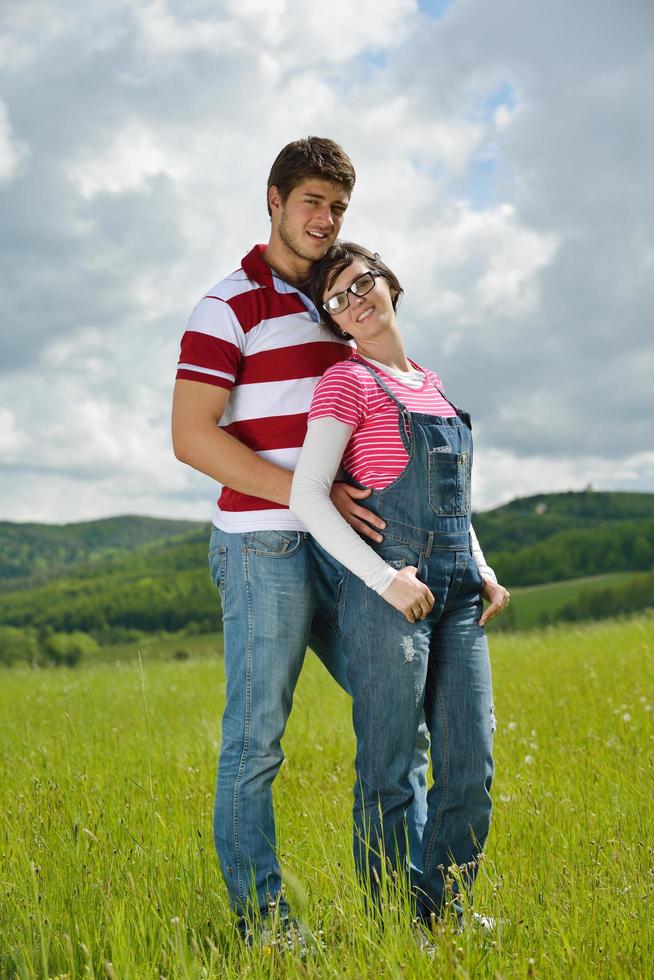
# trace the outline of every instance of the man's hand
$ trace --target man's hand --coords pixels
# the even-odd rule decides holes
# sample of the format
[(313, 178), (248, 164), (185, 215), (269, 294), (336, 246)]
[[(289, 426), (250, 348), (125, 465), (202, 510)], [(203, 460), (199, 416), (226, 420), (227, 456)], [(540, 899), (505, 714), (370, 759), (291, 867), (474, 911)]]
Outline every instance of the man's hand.
[(343, 482), (334, 482), (330, 494), (331, 501), (347, 523), (361, 535), (378, 543), (383, 540), (383, 536), (375, 531), (370, 525), (383, 530), (386, 526), (383, 520), (356, 502), (366, 498), (371, 492), (370, 488), (359, 489)]
[(508, 606), (510, 599), (510, 593), (506, 588), (490, 579), (484, 579), (484, 588), (482, 594), (483, 598), (489, 604), (484, 611), (479, 621), (479, 625), (483, 626), (498, 615), (505, 611)]
[(399, 571), (390, 586), (382, 594), (382, 598), (403, 614), (410, 623), (414, 623), (425, 618), (432, 610), (435, 599), (429, 588), (416, 577), (417, 568), (412, 566), (406, 566)]

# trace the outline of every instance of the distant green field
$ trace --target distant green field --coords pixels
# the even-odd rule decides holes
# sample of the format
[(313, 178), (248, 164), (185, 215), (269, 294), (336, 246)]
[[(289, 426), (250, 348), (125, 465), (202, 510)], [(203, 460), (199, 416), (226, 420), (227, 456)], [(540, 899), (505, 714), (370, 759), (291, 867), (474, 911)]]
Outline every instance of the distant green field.
[[(200, 524), (135, 517), (124, 517), (62, 526), (0, 523), (0, 662), (57, 659), (57, 638), (48, 644), (46, 633), (85, 633), (102, 645), (121, 643), (140, 635), (210, 633), (218, 627), (218, 600), (207, 566), (208, 528)], [(525, 629), (537, 624), (543, 611), (553, 615), (580, 592), (562, 593), (558, 584), (550, 593), (552, 581), (574, 590), (581, 576), (595, 575), (593, 589), (613, 580), (614, 573), (649, 571), (654, 565), (654, 494), (592, 491), (542, 495), (519, 499), (485, 513), (475, 514), (474, 523), (488, 559), (502, 582), (515, 590), (515, 602), (501, 624)], [(576, 618), (585, 619), (636, 612), (649, 606), (654, 586), (654, 578), (635, 591), (628, 587), (622, 594), (581, 596)], [(546, 586), (546, 590), (520, 603), (518, 589), (528, 584)], [(30, 632), (22, 638), (1, 633), (2, 626)]]
[(567, 604), (574, 601), (583, 589), (600, 589), (625, 583), (628, 579), (633, 578), (635, 573), (629, 572), (619, 572), (520, 588), (511, 588), (510, 627), (520, 630), (532, 628), (541, 624), (543, 615), (553, 616)]
[(0, 797), (1, 827), (0, 976), (10, 978), (227, 978), (489, 978), (644, 978), (654, 975), (654, 936), (649, 913), (654, 897), (654, 813), (651, 778), (654, 765), (654, 615), (622, 621), (493, 636), (492, 654), (498, 723), (493, 825), (476, 892), (478, 910), (497, 916), (499, 925), (489, 940), (475, 931), (456, 935), (448, 926), (436, 940), (436, 957), (430, 962), (416, 947), (407, 918), (389, 916), (384, 933), (365, 915), (349, 854), (353, 744), (349, 701), (310, 654), (300, 680), (285, 742), (286, 759), (276, 783), (280, 851), (295, 907), (315, 932), (322, 930), (323, 949), (306, 962), (280, 958), (267, 947), (244, 951), (235, 936), (212, 844), (212, 801), (224, 683), (222, 659), (194, 652), (187, 662), (145, 657), (143, 668), (126, 661), (58, 671), (6, 670), (0, 686)]
[[(513, 630), (528, 630), (542, 625), (544, 615), (553, 616), (567, 604), (575, 600), (582, 590), (599, 589), (622, 584), (637, 576), (631, 572), (619, 572), (538, 586), (512, 589), (510, 611), (493, 624), (490, 629), (498, 633), (504, 622)], [(190, 657), (222, 655), (223, 635), (217, 631), (199, 636), (163, 637), (156, 635), (147, 636), (140, 640), (101, 648), (98, 662), (109, 662), (117, 660), (136, 660), (139, 653), (147, 660), (174, 658), (179, 651), (187, 652)]]
[[(94, 662), (107, 663), (127, 661), (136, 662), (140, 654), (144, 662), (169, 659), (203, 658), (221, 656), (223, 652), (223, 634), (217, 630), (212, 633), (195, 636), (160, 636), (155, 634), (127, 643), (101, 647), (98, 655), (94, 657)], [(183, 655), (188, 654), (188, 658)]]

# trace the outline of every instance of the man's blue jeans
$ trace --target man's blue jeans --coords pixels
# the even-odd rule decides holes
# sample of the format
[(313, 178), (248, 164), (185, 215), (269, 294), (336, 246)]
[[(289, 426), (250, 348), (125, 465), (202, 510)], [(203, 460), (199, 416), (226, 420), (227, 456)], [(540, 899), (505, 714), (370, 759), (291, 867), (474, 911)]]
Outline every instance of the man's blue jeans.
[[(209, 560), (212, 576), (220, 591), (223, 610), (226, 688), (214, 821), (215, 844), (233, 909), (242, 916), (266, 911), (270, 902), (281, 901), (281, 875), (276, 853), (276, 838), (271, 784), (284, 758), (281, 743), (308, 643), (313, 648), (336, 681), (348, 691), (345, 653), (341, 644), (336, 611), (345, 571), (305, 533), (293, 531), (258, 531), (230, 534), (214, 528), (211, 538)], [(413, 802), (409, 814), (409, 846), (418, 866), (426, 814), (426, 779), (428, 742), (424, 724), (420, 731), (411, 777)]]

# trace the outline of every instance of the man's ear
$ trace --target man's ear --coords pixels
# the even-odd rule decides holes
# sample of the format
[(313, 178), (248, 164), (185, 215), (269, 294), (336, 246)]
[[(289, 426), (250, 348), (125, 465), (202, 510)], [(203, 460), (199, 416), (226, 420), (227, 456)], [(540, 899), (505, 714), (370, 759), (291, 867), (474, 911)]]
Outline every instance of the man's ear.
[(271, 211), (279, 210), (283, 202), (278, 187), (275, 185), (271, 185), (268, 189), (268, 203)]

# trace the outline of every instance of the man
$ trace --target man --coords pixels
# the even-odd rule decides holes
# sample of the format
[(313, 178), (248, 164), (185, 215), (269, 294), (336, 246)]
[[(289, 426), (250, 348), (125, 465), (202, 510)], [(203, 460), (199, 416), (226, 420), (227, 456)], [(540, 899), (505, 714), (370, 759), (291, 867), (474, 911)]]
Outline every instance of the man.
[[(272, 232), (267, 246), (255, 246), (237, 271), (215, 286), (195, 307), (183, 338), (173, 404), (173, 440), (176, 457), (223, 484), (210, 545), (210, 565), (222, 599), (227, 687), (218, 775), (214, 827), (216, 847), (232, 905), (245, 937), (251, 924), (275, 908), (283, 921), (288, 919), (277, 856), (271, 784), (283, 759), (280, 743), (291, 708), (294, 690), (309, 642), (335, 679), (347, 690), (344, 658), (332, 620), (343, 570), (320, 550), (288, 507), (293, 471), (305, 434), (307, 414), (315, 384), (327, 367), (348, 355), (350, 347), (323, 328), (315, 304), (301, 291), (312, 265), (337, 238), (356, 178), (354, 168), (344, 151), (331, 140), (311, 137), (286, 145), (273, 164), (268, 181), (268, 206)], [(343, 517), (361, 534), (378, 541), (384, 523), (357, 502), (370, 492), (335, 483), (331, 496)], [(420, 836), (425, 815), (424, 784), (426, 757), (413, 775), (417, 796), (410, 836)]]

